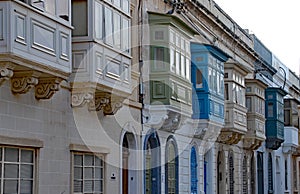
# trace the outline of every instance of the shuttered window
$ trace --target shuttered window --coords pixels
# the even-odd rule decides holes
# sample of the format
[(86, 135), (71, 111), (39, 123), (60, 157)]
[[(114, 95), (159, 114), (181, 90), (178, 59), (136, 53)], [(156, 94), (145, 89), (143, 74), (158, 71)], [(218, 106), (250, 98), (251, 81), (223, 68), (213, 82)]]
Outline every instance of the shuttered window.
[(243, 181), (243, 185), (242, 183), (243, 187), (243, 194), (248, 194), (248, 180), (247, 176), (248, 178), (247, 173), (248, 175), (247, 166), (247, 158), (245, 155), (243, 159), (242, 173), (243, 177), (242, 175)]

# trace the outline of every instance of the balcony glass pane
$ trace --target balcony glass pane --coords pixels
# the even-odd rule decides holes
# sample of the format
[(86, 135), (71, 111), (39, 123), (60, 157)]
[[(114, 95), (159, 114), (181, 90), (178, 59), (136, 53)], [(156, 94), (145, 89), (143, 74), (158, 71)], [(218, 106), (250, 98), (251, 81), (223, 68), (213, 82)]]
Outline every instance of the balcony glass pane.
[(113, 45), (113, 24), (112, 26), (113, 22), (113, 15), (112, 15), (113, 13), (111, 9), (107, 7), (105, 7), (105, 40), (107, 44)]
[(95, 35), (97, 39), (102, 39), (103, 37), (103, 27), (102, 29), (103, 23), (103, 8), (102, 4), (101, 4), (97, 2), (95, 4), (95, 34), (97, 35)]

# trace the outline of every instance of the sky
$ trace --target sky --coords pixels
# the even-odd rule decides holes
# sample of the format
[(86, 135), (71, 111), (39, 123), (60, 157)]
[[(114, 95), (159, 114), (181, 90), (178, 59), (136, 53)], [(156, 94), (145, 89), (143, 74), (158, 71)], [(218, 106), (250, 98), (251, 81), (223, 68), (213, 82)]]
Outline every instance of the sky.
[(266, 47), (284, 64), (298, 75), (299, 75), (300, 55), (300, 0), (289, 0), (285, 1), (279, 0), (213, 0), (242, 28), (247, 29), (257, 36)]

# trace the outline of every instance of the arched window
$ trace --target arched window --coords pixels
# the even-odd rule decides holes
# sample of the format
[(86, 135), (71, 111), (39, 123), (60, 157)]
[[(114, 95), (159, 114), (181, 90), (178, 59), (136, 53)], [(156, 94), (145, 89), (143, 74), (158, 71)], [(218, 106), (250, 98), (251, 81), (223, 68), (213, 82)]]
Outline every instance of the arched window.
[(231, 151), (229, 154), (228, 161), (229, 169), (228, 167), (229, 171), (229, 192), (230, 194), (234, 194), (234, 161), (233, 154)]
[(177, 194), (178, 192), (178, 164), (177, 149), (175, 140), (171, 137), (169, 137), (167, 142), (166, 149), (166, 168), (165, 166), (166, 174), (166, 194)]
[(243, 194), (248, 194), (248, 177), (247, 172), (248, 174), (247, 167), (247, 158), (248, 157), (244, 156), (242, 166), (242, 173), (243, 185), (242, 183), (243, 187)]
[(269, 193), (273, 193), (273, 168), (272, 161), (272, 157), (271, 153), (269, 153), (268, 158), (268, 188), (269, 192), (268, 190)]
[(257, 154), (257, 176), (258, 190), (258, 194), (264, 194), (264, 174), (263, 170), (264, 172), (263, 165), (263, 153), (259, 152)]
[(197, 186), (198, 182), (197, 171), (197, 159), (196, 148), (193, 146), (191, 149), (190, 167), (191, 179), (191, 194), (197, 194), (198, 187)]

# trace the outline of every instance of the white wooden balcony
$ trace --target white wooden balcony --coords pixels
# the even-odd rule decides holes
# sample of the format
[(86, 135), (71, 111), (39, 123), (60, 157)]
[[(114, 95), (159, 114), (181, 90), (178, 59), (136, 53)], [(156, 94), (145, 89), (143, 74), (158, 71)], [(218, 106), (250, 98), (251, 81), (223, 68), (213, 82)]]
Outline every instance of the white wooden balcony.
[[(48, 99), (59, 89), (59, 85), (62, 80), (67, 79), (71, 71), (71, 26), (68, 15), (69, 5), (68, 1), (59, 1), (57, 6), (66, 7), (65, 11), (52, 11), (57, 14), (54, 14), (44, 6), (49, 6), (43, 2), (31, 1), (6, 0), (8, 1), (0, 1), (0, 83), (6, 80), (10, 79), (12, 92), (15, 94), (22, 94), (27, 92), (31, 88), (35, 87), (35, 97), (38, 99)], [(60, 13), (62, 15), (55, 15)]]

